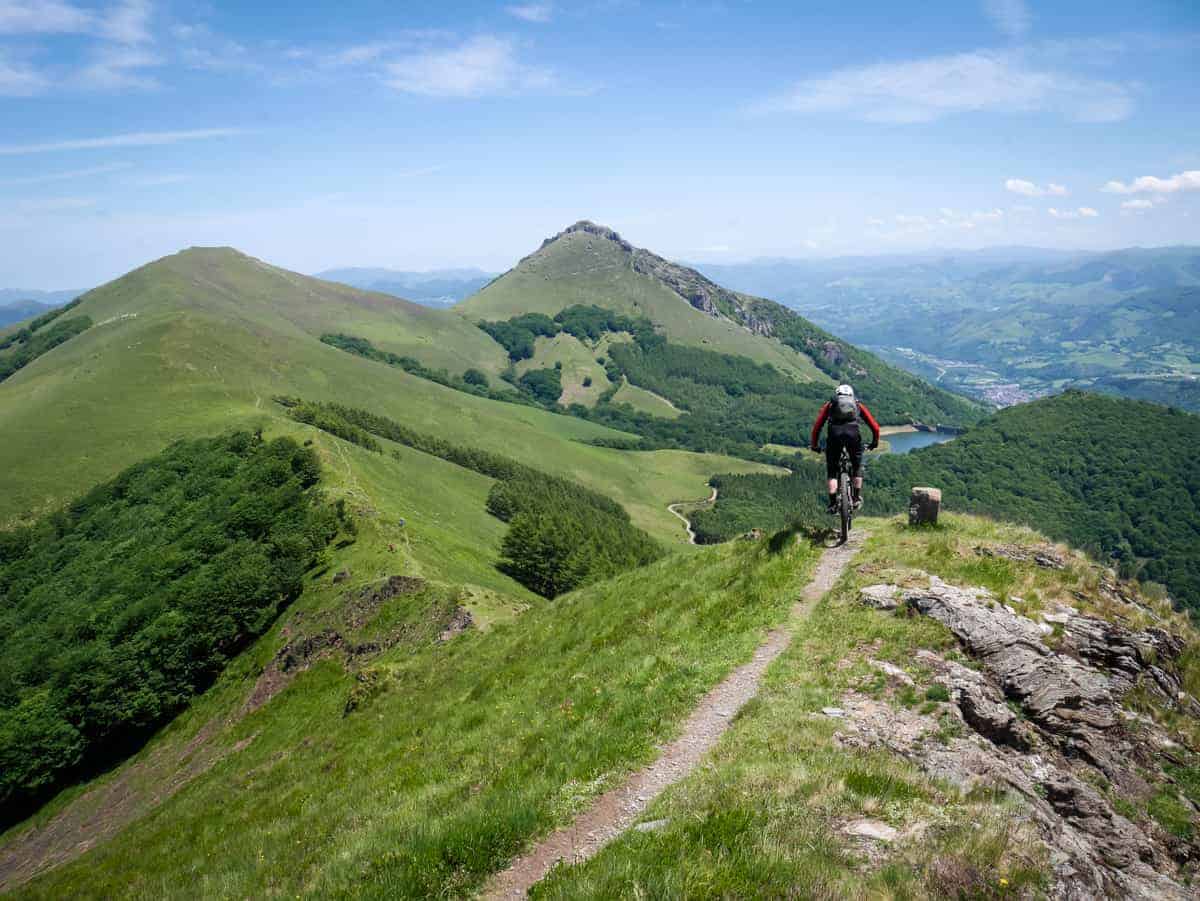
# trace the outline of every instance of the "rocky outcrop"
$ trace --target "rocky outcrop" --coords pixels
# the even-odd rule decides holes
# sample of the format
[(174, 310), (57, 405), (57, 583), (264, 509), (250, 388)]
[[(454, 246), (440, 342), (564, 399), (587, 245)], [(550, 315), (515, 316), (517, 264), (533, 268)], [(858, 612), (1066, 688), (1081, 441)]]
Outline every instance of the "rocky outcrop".
[(1032, 562), (1039, 566), (1054, 569), (1063, 569), (1067, 563), (1065, 557), (1051, 546), (1027, 547), (1012, 545), (982, 545), (975, 548), (975, 552), (982, 556), (999, 557), (1021, 562)]
[(913, 487), (910, 494), (909, 515), (909, 525), (936, 525), (938, 518), (942, 497), (940, 489), (931, 487)]
[(669, 261), (647, 250), (634, 247), (614, 230), (583, 219), (543, 242), (540, 249), (544, 249), (567, 235), (584, 234), (612, 242), (629, 255), (631, 268), (636, 272), (659, 281), (696, 309), (715, 318), (727, 319), (760, 336), (771, 337), (776, 325), (771, 317), (751, 308), (750, 298), (716, 284), (693, 269)]
[(1158, 627), (1137, 631), (1060, 606), (1046, 612), (1042, 623), (1021, 615), (983, 589), (956, 587), (931, 576), (927, 589), (877, 585), (861, 590), (862, 601), (871, 606), (898, 598), (900, 603), (945, 625), (979, 666), (977, 670), (925, 650), (915, 660), (949, 689), (951, 710), (969, 730), (948, 740), (935, 718), (852, 694), (840, 703), (847, 723), (844, 744), (886, 747), (916, 762), (931, 775), (954, 782), (967, 791), (981, 785), (1001, 785), (1025, 798), (1028, 818), (1051, 853), (1055, 898), (1078, 899), (1102, 897), (1179, 899), (1195, 897), (1180, 875), (1200, 858), (1200, 845), (1171, 836), (1157, 826), (1132, 822), (1113, 805), (1112, 796), (1145, 800), (1171, 781), (1163, 767), (1179, 747), (1158, 724), (1123, 708), (1121, 700), (1136, 687), (1152, 693), (1164, 704), (1196, 716), (1200, 709), (1182, 687), (1174, 664), (1185, 650), (1183, 640)]

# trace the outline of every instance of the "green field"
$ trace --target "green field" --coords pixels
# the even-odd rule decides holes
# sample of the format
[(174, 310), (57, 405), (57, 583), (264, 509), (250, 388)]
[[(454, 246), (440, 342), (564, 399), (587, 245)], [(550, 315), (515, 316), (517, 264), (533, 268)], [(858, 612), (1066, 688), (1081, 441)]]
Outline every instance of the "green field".
[(613, 403), (630, 405), (634, 410), (656, 416), (671, 419), (677, 418), (683, 413), (668, 400), (650, 391), (631, 384), (628, 380), (624, 380), (612, 398)]

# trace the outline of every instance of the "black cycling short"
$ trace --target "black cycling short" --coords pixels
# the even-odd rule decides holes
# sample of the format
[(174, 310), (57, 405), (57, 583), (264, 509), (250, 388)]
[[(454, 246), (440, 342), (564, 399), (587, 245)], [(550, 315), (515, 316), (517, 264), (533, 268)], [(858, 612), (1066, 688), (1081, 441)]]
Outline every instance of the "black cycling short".
[(856, 423), (852, 429), (833, 427), (829, 428), (826, 446), (826, 455), (827, 477), (831, 479), (837, 479), (839, 474), (840, 453), (844, 445), (849, 452), (853, 470), (853, 477), (857, 478), (862, 476), (863, 445), (861, 434)]

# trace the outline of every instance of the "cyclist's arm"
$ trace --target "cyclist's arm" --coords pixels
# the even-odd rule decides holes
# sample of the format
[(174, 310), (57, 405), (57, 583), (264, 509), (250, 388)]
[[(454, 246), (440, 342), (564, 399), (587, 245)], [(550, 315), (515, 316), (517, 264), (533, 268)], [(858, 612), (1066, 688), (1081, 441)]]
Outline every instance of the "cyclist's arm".
[(860, 402), (859, 407), (864, 419), (872, 432), (874, 445), (878, 445), (881, 434), (879, 425), (865, 404)]
[(831, 403), (827, 402), (822, 406), (812, 429), (810, 439), (810, 448), (814, 451), (819, 451), (819, 442), (820, 432), (826, 421), (829, 415), (831, 407)]

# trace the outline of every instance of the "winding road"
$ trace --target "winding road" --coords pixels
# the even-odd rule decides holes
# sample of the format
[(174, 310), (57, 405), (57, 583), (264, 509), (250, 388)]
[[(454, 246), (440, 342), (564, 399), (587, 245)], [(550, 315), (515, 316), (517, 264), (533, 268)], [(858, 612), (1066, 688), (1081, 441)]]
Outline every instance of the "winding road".
[(696, 545), (695, 534), (692, 528), (690, 520), (681, 512), (681, 507), (692, 505), (711, 505), (715, 503), (718, 495), (718, 490), (713, 486), (710, 497), (702, 501), (690, 501), (678, 502), (668, 505), (667, 509), (684, 524), (687, 534), (689, 543)]

